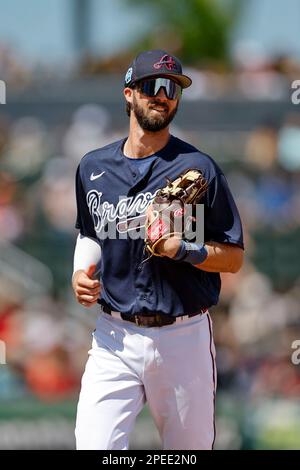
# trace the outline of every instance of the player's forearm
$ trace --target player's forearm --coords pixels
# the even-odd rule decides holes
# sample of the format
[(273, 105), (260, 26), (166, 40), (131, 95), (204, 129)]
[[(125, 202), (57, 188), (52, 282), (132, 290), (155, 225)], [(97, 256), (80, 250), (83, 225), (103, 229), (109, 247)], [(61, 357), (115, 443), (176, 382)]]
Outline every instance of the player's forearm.
[(218, 243), (216, 242), (206, 242), (205, 246), (208, 252), (208, 255), (205, 261), (198, 265), (195, 266), (203, 271), (212, 272), (226, 272), (235, 273), (239, 271), (242, 266), (243, 262), (244, 251), (240, 247), (232, 245)]

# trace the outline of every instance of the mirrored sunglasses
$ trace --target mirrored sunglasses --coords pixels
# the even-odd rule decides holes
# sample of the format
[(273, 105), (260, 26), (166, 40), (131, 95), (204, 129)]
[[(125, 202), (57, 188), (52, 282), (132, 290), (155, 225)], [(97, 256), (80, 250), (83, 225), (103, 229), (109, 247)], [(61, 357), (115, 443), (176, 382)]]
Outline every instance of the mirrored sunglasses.
[(158, 78), (148, 79), (140, 81), (137, 85), (138, 89), (145, 95), (149, 97), (153, 97), (157, 95), (162, 87), (163, 88), (168, 99), (172, 100), (176, 99), (181, 95), (182, 91), (182, 87), (172, 80), (167, 78), (160, 77)]

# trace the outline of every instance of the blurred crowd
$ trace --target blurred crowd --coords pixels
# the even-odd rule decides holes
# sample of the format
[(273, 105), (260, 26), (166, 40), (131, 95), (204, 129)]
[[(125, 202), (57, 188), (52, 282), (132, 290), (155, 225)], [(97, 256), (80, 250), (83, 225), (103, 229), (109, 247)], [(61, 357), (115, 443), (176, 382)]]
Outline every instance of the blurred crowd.
[[(243, 98), (247, 100), (257, 100), (276, 101), (290, 97), (291, 84), (294, 80), (298, 80), (300, 75), (300, 60), (296, 55), (279, 54), (272, 57), (265, 52), (256, 41), (241, 41), (232, 52), (231, 57), (228, 63), (212, 62), (201, 62), (198, 67), (185, 65), (185, 70), (193, 80), (193, 86), (185, 92), (186, 99), (193, 100), (204, 98), (210, 100), (218, 100), (222, 98)], [(107, 75), (118, 75), (124, 73), (134, 54), (131, 50), (105, 57), (100, 57), (87, 52), (82, 54), (77, 61), (61, 63), (57, 67), (52, 63), (48, 65), (45, 61), (27, 61), (11, 46), (0, 43), (0, 79), (9, 84), (10, 90), (24, 90), (29, 86), (49, 83), (53, 80), (71, 81)], [(181, 57), (181, 50), (174, 50), (171, 43), (170, 48), (176, 56)]]
[[(7, 366), (0, 371), (0, 398), (10, 398), (29, 393), (46, 400), (61, 399), (77, 392), (93, 324), (84, 316), (88, 314), (74, 303), (70, 289), (72, 270), (72, 255), (77, 234), (74, 227), (76, 216), (74, 181), (77, 166), (82, 156), (87, 152), (117, 139), (119, 135), (107, 130), (111, 118), (105, 109), (96, 105), (85, 105), (78, 109), (65, 127), (58, 125), (50, 129), (39, 119), (34, 116), (24, 117), (10, 123), (3, 112), (0, 122), (0, 283), (0, 339), (6, 343)], [(35, 282), (37, 293), (32, 293), (30, 279)]]
[[(11, 121), (5, 113), (5, 107), (0, 108), (0, 340), (6, 344), (6, 366), (0, 368), (0, 400), (12, 400), (27, 397), (35, 397), (46, 402), (64, 399), (76, 399), (80, 380), (90, 342), (90, 336), (97, 312), (84, 310), (75, 303), (71, 291), (72, 257), (76, 235), (74, 224), (76, 216), (74, 185), (75, 171), (82, 156), (89, 151), (125, 136), (128, 130), (114, 128), (113, 117), (107, 108), (93, 103), (79, 107), (67, 122), (50, 125), (32, 114)], [(236, 275), (222, 275), (223, 285), (220, 304), (212, 310), (217, 351), (219, 393), (227, 393), (234, 399), (249, 403), (264, 400), (298, 400), (300, 393), (300, 366), (292, 364), (292, 343), (300, 337), (300, 113), (287, 113), (280, 124), (268, 117), (253, 129), (243, 133), (242, 151), (238, 159), (230, 155), (230, 149), (222, 148), (213, 156), (225, 172), (241, 213), (245, 234), (246, 259), (244, 268)], [(299, 66), (283, 58), (271, 67), (256, 63), (251, 70), (240, 69), (235, 82), (248, 98), (286, 98), (286, 85)], [(194, 72), (195, 94), (186, 99), (200, 98), (203, 92), (206, 97), (212, 83), (224, 94), (227, 80), (214, 73)], [(0, 49), (0, 77), (10, 81), (10, 74), (16, 75), (22, 67)], [(200, 129), (197, 135), (193, 134), (193, 143), (209, 154), (211, 148), (202, 146), (203, 136)], [(175, 128), (181, 138), (189, 140), (189, 133)], [(237, 136), (233, 130), (230, 140), (233, 146)], [(37, 290), (32, 294), (32, 284)]]

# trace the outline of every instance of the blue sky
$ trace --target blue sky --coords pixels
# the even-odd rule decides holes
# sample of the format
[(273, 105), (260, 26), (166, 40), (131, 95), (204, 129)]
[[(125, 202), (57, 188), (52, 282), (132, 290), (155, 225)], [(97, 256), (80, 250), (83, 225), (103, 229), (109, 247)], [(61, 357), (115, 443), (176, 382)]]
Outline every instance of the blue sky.
[(287, 51), (296, 56), (300, 57), (300, 0), (245, 0), (241, 18), (234, 35), (235, 40), (247, 40), (257, 41), (266, 52), (270, 54), (275, 54)]
[(6, 42), (23, 55), (30, 60), (41, 59), (54, 58), (59, 61), (69, 53), (72, 48), (70, 23), (67, 19), (69, 14), (69, 0), (1, 0), (0, 33), (0, 41)]
[[(0, 0), (0, 42), (5, 42), (13, 47), (29, 60), (40, 60), (48, 62), (72, 59), (74, 52), (74, 47), (72, 25), (72, 6), (73, 0)], [(144, 19), (141, 23), (141, 9), (129, 10), (124, 0), (91, 0), (91, 21), (90, 25), (91, 43), (99, 55), (105, 56), (114, 51), (121, 50), (129, 43), (135, 40), (147, 25), (147, 16), (144, 14)]]
[[(5, 42), (13, 46), (28, 61), (40, 60), (48, 63), (72, 60), (74, 53), (71, 7), (74, 0), (1, 0), (0, 7), (0, 42)], [(239, 25), (233, 36), (235, 42), (241, 39), (258, 41), (267, 52), (274, 53), (286, 50), (293, 52), (300, 57), (300, 43), (299, 39), (300, 25), (300, 0), (242, 0), (245, 6)], [(91, 0), (92, 4), (91, 25), (91, 44), (98, 54), (104, 56), (116, 51), (121, 50), (136, 39), (142, 31), (151, 27), (151, 18), (141, 9), (129, 9), (127, 3), (123, 0)]]

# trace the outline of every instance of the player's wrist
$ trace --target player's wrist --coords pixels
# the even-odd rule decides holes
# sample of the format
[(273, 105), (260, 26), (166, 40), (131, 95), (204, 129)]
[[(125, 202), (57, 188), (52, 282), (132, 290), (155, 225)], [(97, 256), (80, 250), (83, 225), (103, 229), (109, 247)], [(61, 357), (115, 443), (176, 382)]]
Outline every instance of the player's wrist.
[(77, 281), (79, 275), (84, 272), (84, 269), (79, 269), (73, 272), (71, 281), (73, 288), (75, 288)]
[(206, 259), (208, 255), (208, 252), (204, 244), (191, 243), (184, 240), (181, 240), (179, 248), (174, 258), (172, 258), (176, 261), (181, 261), (187, 262), (193, 265), (197, 265), (203, 263)]
[(165, 240), (162, 240), (159, 247), (157, 251), (158, 251), (160, 255), (165, 256), (173, 259), (177, 252), (180, 245), (180, 239), (173, 237), (172, 237)]

